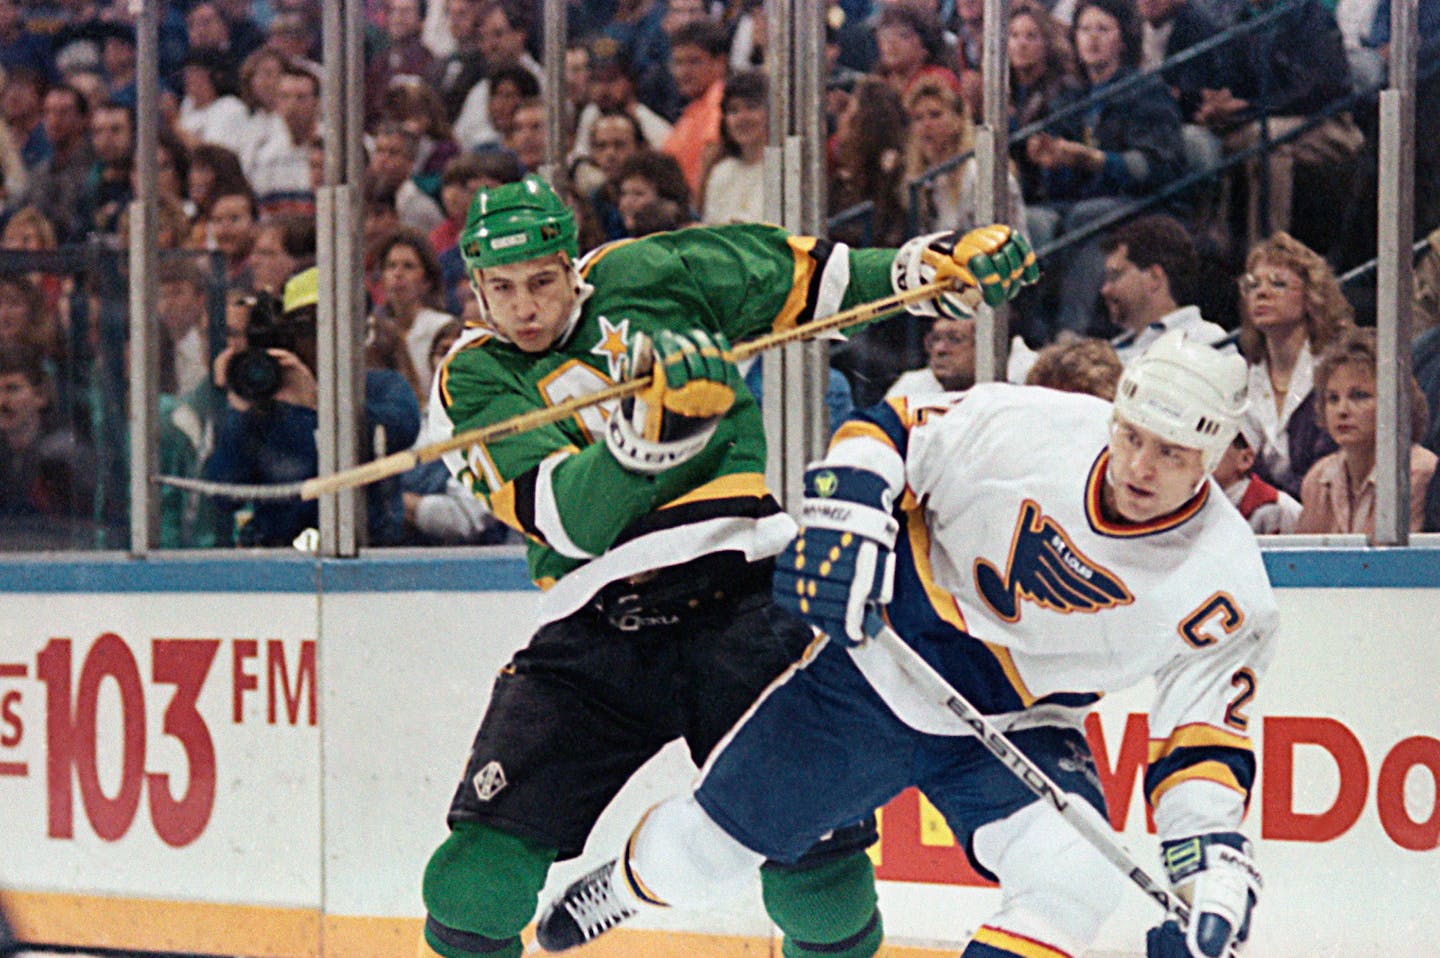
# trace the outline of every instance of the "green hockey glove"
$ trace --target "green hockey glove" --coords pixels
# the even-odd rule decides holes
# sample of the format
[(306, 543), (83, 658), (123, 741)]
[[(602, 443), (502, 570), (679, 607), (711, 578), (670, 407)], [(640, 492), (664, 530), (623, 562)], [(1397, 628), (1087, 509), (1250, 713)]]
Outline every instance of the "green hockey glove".
[(661, 330), (653, 342), (644, 333), (633, 336), (626, 364), (628, 379), (651, 375), (651, 381), (639, 394), (623, 399), (607, 423), (606, 440), (611, 453), (626, 469), (652, 475), (688, 460), (706, 446), (720, 420), (733, 405), (740, 378), (734, 363), (726, 355), (730, 346), (722, 333), (711, 334), (699, 329), (683, 333)]

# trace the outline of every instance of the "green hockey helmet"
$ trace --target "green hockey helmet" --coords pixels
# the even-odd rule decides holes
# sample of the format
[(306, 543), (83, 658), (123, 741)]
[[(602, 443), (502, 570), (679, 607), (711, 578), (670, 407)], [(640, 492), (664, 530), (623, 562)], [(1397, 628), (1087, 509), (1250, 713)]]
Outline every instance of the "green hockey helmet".
[(578, 235), (574, 214), (548, 184), (534, 175), (528, 175), (518, 182), (478, 191), (472, 202), (460, 239), (460, 247), (467, 271), (531, 260), (564, 251), (572, 262), (578, 254)]

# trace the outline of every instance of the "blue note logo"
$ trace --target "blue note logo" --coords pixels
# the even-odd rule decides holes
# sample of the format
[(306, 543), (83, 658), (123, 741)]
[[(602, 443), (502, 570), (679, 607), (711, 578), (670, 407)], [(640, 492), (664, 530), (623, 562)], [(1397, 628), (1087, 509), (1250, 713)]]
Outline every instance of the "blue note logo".
[(1081, 553), (1060, 526), (1052, 519), (1043, 515), (1038, 504), (1028, 499), (1023, 502), (1013, 539), (1007, 568), (1003, 574), (987, 560), (980, 559), (975, 562), (975, 579), (979, 593), (994, 612), (1007, 622), (1017, 622), (1021, 616), (1020, 601), (1027, 599), (1044, 608), (1064, 613), (1092, 613), (1133, 602), (1133, 596), (1118, 577)]

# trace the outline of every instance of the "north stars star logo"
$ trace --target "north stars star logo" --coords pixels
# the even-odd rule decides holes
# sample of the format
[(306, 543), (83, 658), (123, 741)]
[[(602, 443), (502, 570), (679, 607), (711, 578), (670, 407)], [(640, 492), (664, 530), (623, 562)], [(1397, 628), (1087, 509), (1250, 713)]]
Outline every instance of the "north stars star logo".
[(621, 380), (624, 370), (624, 363), (628, 354), (630, 335), (627, 318), (620, 320), (618, 324), (613, 323), (604, 315), (597, 317), (600, 328), (600, 339), (589, 353), (606, 359), (609, 378), (613, 381)]

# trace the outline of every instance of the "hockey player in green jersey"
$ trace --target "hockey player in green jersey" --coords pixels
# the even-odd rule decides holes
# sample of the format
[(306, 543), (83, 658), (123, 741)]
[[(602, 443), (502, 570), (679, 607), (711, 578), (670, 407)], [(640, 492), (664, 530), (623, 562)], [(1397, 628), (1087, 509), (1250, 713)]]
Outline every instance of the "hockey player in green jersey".
[[(758, 407), (726, 354), (730, 345), (941, 277), (956, 277), (998, 305), (1036, 277), (1033, 252), (1004, 226), (915, 238), (899, 250), (855, 249), (761, 225), (695, 228), (610, 244), (577, 261), (575, 217), (545, 183), (531, 178), (476, 194), (460, 244), (483, 322), (462, 337), (436, 372), (429, 409), (435, 440), (599, 390), (628, 377), (652, 376), (650, 385), (612, 410), (591, 407), (559, 423), (448, 454), (450, 468), (501, 519), (528, 537), (530, 573), (541, 589), (540, 627), (498, 678), (448, 815), (450, 833), (427, 864), (422, 885), (427, 915), (420, 955), (516, 957), (551, 863), (578, 855), (597, 817), (631, 775), (670, 740), (683, 737), (697, 765), (774, 678), (802, 655), (812, 636), (808, 627), (775, 607), (770, 594), (774, 558), (794, 535), (795, 525), (764, 486), (765, 439)], [(873, 818), (841, 829), (795, 864), (761, 869), (765, 905), (784, 935), (786, 957), (869, 958), (883, 936), (867, 847), (874, 839)], [(968, 313), (957, 290), (908, 308), (931, 315)]]

